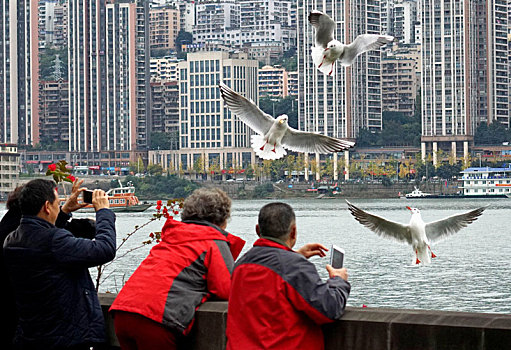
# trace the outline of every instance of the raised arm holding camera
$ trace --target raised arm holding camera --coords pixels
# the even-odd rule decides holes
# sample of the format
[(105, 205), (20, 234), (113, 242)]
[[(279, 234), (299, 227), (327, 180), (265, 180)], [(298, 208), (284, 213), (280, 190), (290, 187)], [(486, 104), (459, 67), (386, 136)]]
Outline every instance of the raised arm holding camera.
[(95, 288), (87, 268), (111, 261), (115, 255), (116, 240), (115, 229), (115, 215), (109, 208), (108, 198), (103, 190), (95, 190), (93, 196), (93, 204), (96, 211), (95, 240), (74, 237), (68, 230), (55, 226), (61, 213), (68, 214), (86, 205), (78, 202), (78, 196), (85, 189), (80, 187), (83, 181), (75, 181), (72, 192), (67, 202), (60, 208), (55, 181), (37, 179), (29, 182), (21, 189), (18, 201), (22, 216), (19, 227), (5, 239), (3, 251), (8, 274), (14, 290), (19, 318), (18, 329), (15, 340), (17, 347), (23, 349), (88, 349), (93, 344), (105, 342), (104, 319)]

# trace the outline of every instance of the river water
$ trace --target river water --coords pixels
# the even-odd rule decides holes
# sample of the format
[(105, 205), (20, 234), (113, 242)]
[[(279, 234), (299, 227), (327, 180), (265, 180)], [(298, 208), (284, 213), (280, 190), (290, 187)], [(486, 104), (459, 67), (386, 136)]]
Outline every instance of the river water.
[[(511, 313), (511, 277), (510, 270), (511, 248), (511, 231), (509, 227), (511, 199), (424, 199), (416, 200), (394, 199), (353, 199), (352, 203), (363, 209), (395, 221), (406, 223), (410, 220), (410, 212), (404, 207), (409, 206), (420, 208), (424, 221), (428, 222), (473, 209), (480, 206), (489, 205), (481, 217), (469, 226), (442, 241), (433, 244), (432, 249), (437, 256), (429, 266), (413, 266), (414, 255), (410, 246), (378, 236), (361, 225), (351, 216), (344, 201), (339, 199), (294, 199), (285, 201), (293, 207), (297, 216), (298, 238), (296, 248), (310, 242), (319, 242), (328, 247), (333, 243), (345, 249), (345, 265), (348, 269), (352, 287), (348, 305), (359, 306), (416, 309), (427, 309), (499, 313)], [(247, 241), (244, 251), (250, 248), (256, 239), (255, 228), (258, 210), (271, 200), (234, 200), (233, 204), (232, 217), (227, 227), (228, 231), (239, 236)], [(146, 246), (118, 259), (106, 269), (100, 291), (117, 292), (149, 251), (150, 247)], [(154, 211), (153, 207), (142, 213), (118, 213), (116, 224), (119, 245), (128, 232), (147, 221)], [(128, 249), (140, 246), (151, 231), (160, 231), (164, 221), (155, 221), (134, 234), (119, 251), (118, 257)], [(311, 258), (323, 279), (328, 277), (325, 268), (329, 255), (323, 258), (315, 257)], [(76, 213), (74, 217), (89, 217), (93, 213)]]

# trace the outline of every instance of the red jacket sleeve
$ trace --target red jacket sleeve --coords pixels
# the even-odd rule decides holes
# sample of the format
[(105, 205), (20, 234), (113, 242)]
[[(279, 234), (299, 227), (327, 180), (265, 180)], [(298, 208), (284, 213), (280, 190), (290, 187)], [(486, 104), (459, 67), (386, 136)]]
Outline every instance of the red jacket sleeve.
[(219, 240), (214, 240), (211, 246), (206, 257), (205, 263), (208, 270), (206, 275), (208, 291), (219, 299), (224, 300), (228, 300), (231, 282), (231, 275), (234, 264), (234, 260), (227, 242)]

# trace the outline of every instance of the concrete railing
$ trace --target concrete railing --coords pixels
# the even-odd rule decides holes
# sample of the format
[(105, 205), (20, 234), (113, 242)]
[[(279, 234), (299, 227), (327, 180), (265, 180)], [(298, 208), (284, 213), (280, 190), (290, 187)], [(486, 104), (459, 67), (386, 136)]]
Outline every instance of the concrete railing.
[[(455, 312), (390, 309), (356, 308), (348, 307), (341, 320), (323, 327), (324, 332), (326, 349), (361, 350), (431, 350), (443, 349), (454, 350), (500, 350), (511, 349), (511, 314), (494, 314)], [(183, 348), (197, 350), (224, 350), (226, 344), (225, 331), (227, 312), (227, 302), (207, 302), (200, 307), (197, 313), (194, 330)], [(110, 315), (106, 315), (110, 343), (114, 348), (119, 346), (113, 330), (113, 324)], [(115, 298), (115, 294), (101, 294), (100, 301), (106, 311)]]

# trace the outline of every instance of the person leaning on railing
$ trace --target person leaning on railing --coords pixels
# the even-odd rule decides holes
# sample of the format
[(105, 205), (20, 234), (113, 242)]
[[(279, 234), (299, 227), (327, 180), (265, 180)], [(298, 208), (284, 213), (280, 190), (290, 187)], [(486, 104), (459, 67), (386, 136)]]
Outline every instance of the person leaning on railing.
[(245, 241), (225, 231), (231, 210), (231, 200), (223, 190), (201, 188), (196, 190), (185, 200), (180, 222), (169, 217), (162, 229), (160, 242), (155, 246), (122, 288), (111, 307), (114, 318), (115, 332), (123, 350), (146, 349), (176, 349), (178, 345), (191, 330), (197, 308), (208, 299), (227, 300), (230, 288), (231, 272), (236, 258), (242, 249)]

